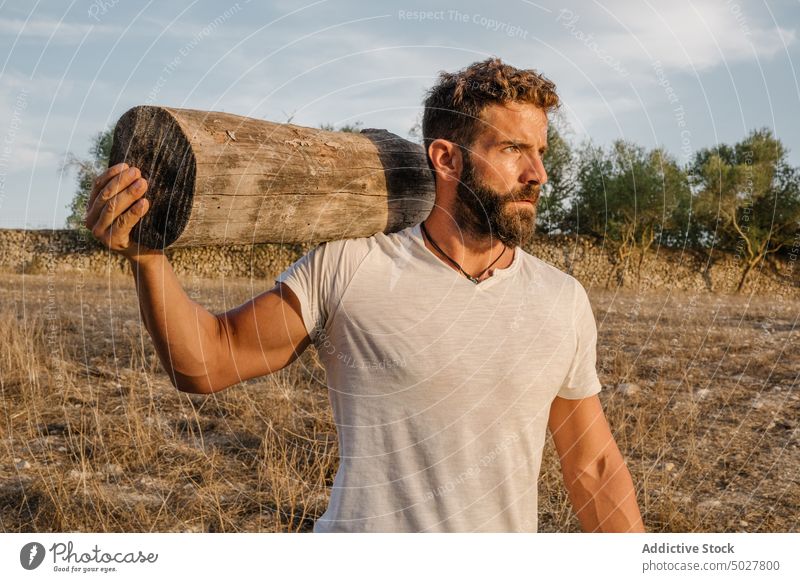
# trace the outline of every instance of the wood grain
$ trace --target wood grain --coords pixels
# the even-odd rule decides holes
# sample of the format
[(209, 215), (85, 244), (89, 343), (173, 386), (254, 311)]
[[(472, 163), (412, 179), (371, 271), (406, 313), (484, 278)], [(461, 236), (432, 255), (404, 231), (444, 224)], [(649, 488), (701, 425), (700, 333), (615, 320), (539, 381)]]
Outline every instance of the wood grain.
[(232, 244), (273, 243), (314, 243), (337, 239), (370, 236), (380, 231), (390, 233), (420, 222), (430, 213), (434, 198), (434, 184), (422, 147), (384, 130), (367, 129), (359, 133), (332, 132), (289, 124), (279, 124), (225, 113), (147, 106), (136, 107), (125, 113), (116, 125), (110, 165), (123, 161), (140, 168), (149, 185), (151, 208), (131, 234), (139, 241), (152, 248)]

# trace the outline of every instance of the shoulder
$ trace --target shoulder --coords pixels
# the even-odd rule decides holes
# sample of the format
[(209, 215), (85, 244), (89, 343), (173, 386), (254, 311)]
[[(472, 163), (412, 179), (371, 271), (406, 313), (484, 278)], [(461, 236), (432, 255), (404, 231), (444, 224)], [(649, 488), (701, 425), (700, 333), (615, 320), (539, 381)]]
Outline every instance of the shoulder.
[(359, 262), (373, 248), (374, 244), (373, 237), (361, 237), (357, 238), (347, 238), (333, 240), (322, 242), (308, 252), (323, 255), (325, 263), (346, 263)]
[(567, 291), (571, 294), (586, 294), (584, 287), (575, 277), (535, 256), (518, 246), (518, 249), (521, 253), (522, 266), (534, 280), (538, 289), (544, 289), (556, 293), (563, 293)]
[(333, 272), (346, 277), (354, 274), (366, 257), (372, 253), (394, 257), (403, 254), (408, 254), (414, 243), (410, 227), (399, 231), (387, 234), (380, 231), (370, 236), (338, 239), (322, 242), (310, 248), (301, 258), (301, 262), (312, 264), (323, 271)]
[(371, 256), (373, 261), (377, 254), (382, 258), (396, 256), (398, 248), (401, 244), (402, 237), (398, 238), (397, 233), (387, 234), (379, 232), (370, 236), (338, 239), (320, 243), (306, 253), (305, 260), (314, 265), (321, 275), (337, 281), (346, 285), (366, 263), (366, 259)]
[(408, 254), (415, 244), (413, 233), (414, 226), (410, 226), (400, 230), (386, 234), (387, 233), (379, 232), (369, 238), (373, 239), (375, 245), (388, 255), (395, 256), (399, 254)]
[(380, 231), (370, 236), (332, 241), (326, 244), (330, 245), (330, 255), (341, 256), (346, 261), (361, 264), (368, 255), (379, 256), (381, 260), (386, 259), (395, 259), (405, 257), (409, 257), (414, 247), (415, 242), (411, 232), (412, 226), (395, 232), (385, 233)]

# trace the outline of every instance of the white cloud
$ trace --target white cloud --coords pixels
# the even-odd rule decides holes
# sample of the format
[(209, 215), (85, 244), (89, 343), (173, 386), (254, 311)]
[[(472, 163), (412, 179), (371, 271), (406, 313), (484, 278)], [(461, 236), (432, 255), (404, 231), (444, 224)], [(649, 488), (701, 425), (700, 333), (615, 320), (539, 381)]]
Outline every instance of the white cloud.
[[(793, 43), (795, 35), (794, 30), (770, 27), (753, 20), (733, 3), (702, 1), (673, 1), (647, 6), (643, 3), (625, 4), (625, 19), (634, 23), (631, 27), (636, 36), (653, 58), (659, 60), (667, 67), (684, 67), (691, 64), (699, 70), (722, 64), (753, 59), (756, 55), (760, 58), (769, 58), (783, 48), (779, 34)], [(632, 45), (632, 39), (618, 36), (611, 41), (620, 40)]]
[(577, 141), (592, 136), (593, 128), (601, 121), (611, 121), (610, 125), (623, 125), (619, 119), (623, 114), (641, 109), (641, 104), (633, 98), (622, 95), (610, 95), (577, 93), (562, 95), (564, 110), (564, 115), (569, 126), (575, 134)]
[(736, 3), (710, 0), (683, 0), (632, 2), (621, 0), (607, 0), (583, 12), (565, 8), (554, 14), (562, 39), (561, 44), (565, 51), (590, 67), (598, 52), (611, 55), (631, 71), (649, 68), (654, 61), (660, 61), (664, 68), (689, 70), (693, 67), (698, 70), (749, 60), (770, 58), (783, 49), (783, 41), (788, 45), (796, 41), (796, 31), (763, 21)]
[(13, 172), (28, 172), (32, 169), (51, 171), (55, 174), (64, 161), (64, 155), (49, 148), (44, 144), (39, 143), (37, 139), (30, 136), (23, 135), (18, 138), (11, 148), (11, 158), (13, 161)]
[(47, 19), (38, 19), (28, 20), (20, 19), (0, 18), (0, 35), (19, 36), (23, 38), (42, 38), (46, 39), (52, 37), (54, 42), (69, 43), (79, 42), (90, 32), (94, 34), (101, 33), (105, 34), (122, 32), (122, 28), (103, 24), (97, 25)]

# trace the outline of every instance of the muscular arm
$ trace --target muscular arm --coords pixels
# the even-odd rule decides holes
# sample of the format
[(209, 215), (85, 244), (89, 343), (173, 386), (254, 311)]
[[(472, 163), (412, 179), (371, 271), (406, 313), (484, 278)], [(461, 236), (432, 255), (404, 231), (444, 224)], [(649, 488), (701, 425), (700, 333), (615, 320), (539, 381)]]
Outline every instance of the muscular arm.
[(274, 372), (291, 363), (310, 343), (296, 296), (282, 283), (232, 310), (217, 316), (190, 299), (183, 289), (163, 251), (145, 248), (130, 239), (131, 229), (149, 209), (149, 201), (143, 197), (148, 185), (138, 169), (121, 163), (110, 168), (96, 179), (88, 202), (85, 223), (95, 237), (111, 250), (125, 256), (130, 262), (134, 276), (141, 315), (161, 361), (173, 384), (182, 391), (197, 393), (214, 392), (244, 380)]
[(637, 501), (632, 479), (611, 432), (597, 395), (586, 398), (573, 400), (556, 397), (552, 404), (548, 423), (560, 461), (568, 494), (584, 532), (643, 532), (644, 528)]
[(293, 362), (309, 344), (308, 336), (302, 321), (299, 303), (293, 293), (283, 283), (226, 313), (215, 315), (188, 297), (163, 253), (143, 254), (131, 260), (143, 321), (152, 338), (160, 360), (175, 386), (184, 392), (211, 393), (245, 380), (274, 372)]

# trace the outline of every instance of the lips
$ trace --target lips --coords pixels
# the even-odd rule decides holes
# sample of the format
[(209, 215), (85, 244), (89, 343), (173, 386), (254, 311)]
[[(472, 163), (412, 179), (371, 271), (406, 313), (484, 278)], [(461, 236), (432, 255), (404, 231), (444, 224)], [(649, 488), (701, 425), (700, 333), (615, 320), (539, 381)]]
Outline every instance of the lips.
[(537, 196), (530, 198), (532, 197), (527, 197), (515, 200), (518, 202), (526, 202), (532, 205), (535, 205), (538, 200), (539, 196), (537, 194)]
[(534, 191), (532, 192), (526, 192), (522, 193), (521, 197), (516, 200), (523, 202), (527, 202), (533, 205), (537, 203), (540, 196), (540, 191)]
[(540, 197), (540, 192), (538, 189), (534, 190), (524, 189), (524, 190), (513, 194), (507, 195), (508, 200), (505, 202), (512, 202), (521, 203), (526, 202), (533, 206), (536, 205)]

